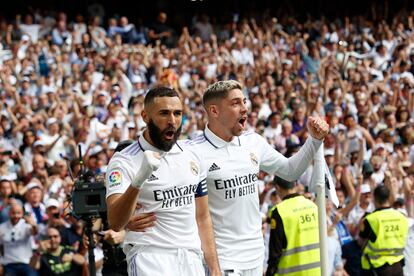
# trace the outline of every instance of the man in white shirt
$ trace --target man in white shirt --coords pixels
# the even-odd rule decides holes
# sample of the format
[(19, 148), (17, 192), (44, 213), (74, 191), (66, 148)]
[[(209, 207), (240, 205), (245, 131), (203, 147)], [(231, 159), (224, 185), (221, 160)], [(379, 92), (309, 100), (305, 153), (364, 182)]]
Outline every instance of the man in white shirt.
[(12, 205), (9, 212), (10, 220), (1, 224), (0, 225), (0, 243), (3, 247), (4, 253), (2, 262), (4, 266), (5, 275), (24, 275), (33, 276), (38, 273), (29, 266), (29, 262), (32, 255), (32, 236), (37, 233), (36, 221), (30, 216), (25, 216), (23, 220), (23, 207), (17, 203)]
[(261, 230), (261, 219), (259, 207), (258, 186), (258, 174), (260, 170), (277, 175), (289, 181), (297, 180), (305, 171), (324, 138), (328, 133), (329, 127), (322, 119), (309, 117), (307, 126), (310, 136), (298, 153), (290, 158), (286, 158), (267, 143), (263, 137), (254, 132), (244, 132), (247, 122), (247, 114), (246, 99), (243, 93), (241, 84), (235, 81), (220, 81), (208, 87), (203, 97), (203, 101), (208, 117), (208, 125), (203, 134), (193, 141), (199, 146), (209, 170), (207, 177), (207, 183), (209, 194), (209, 207), (213, 223), (218, 256), (222, 273), (226, 275), (232, 273), (236, 275), (262, 275), (264, 253), (263, 238)]
[(375, 207), (373, 203), (371, 189), (369, 184), (363, 184), (360, 189), (360, 193), (359, 204), (354, 207), (350, 212), (348, 216), (348, 225), (347, 225), (351, 232), (351, 234), (355, 235), (356, 234), (358, 230), (358, 226), (362, 217), (363, 217), (365, 213), (370, 213), (374, 211)]
[(53, 163), (57, 161), (62, 159), (61, 156), (66, 154), (65, 144), (68, 139), (69, 138), (65, 135), (60, 134), (60, 128), (59, 123), (57, 119), (53, 117), (48, 119), (46, 124), (48, 129), (48, 133), (40, 134), (40, 140), (46, 145), (46, 149), (48, 153), (48, 157)]
[(206, 170), (203, 166), (201, 157), (193, 152), (194, 147), (182, 143), (178, 144), (177, 139), (181, 132), (182, 110), (182, 105), (177, 92), (171, 89), (162, 87), (152, 89), (148, 92), (144, 100), (145, 106), (142, 116), (148, 127), (137, 141), (120, 152), (115, 153), (108, 166), (106, 178), (108, 213), (108, 218), (111, 229), (119, 231), (125, 227), (134, 213), (137, 201), (143, 206), (137, 213), (155, 213), (157, 220), (154, 226), (144, 232), (132, 232), (127, 229), (124, 243), (124, 247), (127, 257), (129, 275), (204, 275), (201, 248), (211, 273), (219, 276), (219, 270), (211, 221), (208, 209), (207, 189), (205, 182)]

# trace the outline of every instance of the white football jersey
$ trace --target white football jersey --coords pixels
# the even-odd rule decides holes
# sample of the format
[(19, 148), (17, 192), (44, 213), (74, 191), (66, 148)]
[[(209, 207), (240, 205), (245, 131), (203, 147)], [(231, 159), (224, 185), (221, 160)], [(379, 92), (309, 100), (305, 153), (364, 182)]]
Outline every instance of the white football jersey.
[(266, 142), (263, 137), (254, 132), (247, 132), (229, 142), (224, 141), (207, 128), (203, 133), (192, 141), (199, 148), (208, 169), (207, 178), (207, 185), (209, 196), (209, 207), (214, 229), (218, 255), (221, 269), (250, 269), (263, 265), (264, 251), (264, 244), (261, 229), (261, 217), (259, 207), (258, 184), (258, 174), (260, 170), (277, 175), (289, 181), (297, 180), (303, 174), (322, 142), (313, 138), (309, 138), (299, 152), (291, 158), (287, 159)]
[(141, 135), (137, 142), (114, 154), (109, 163), (106, 178), (107, 197), (113, 194), (125, 193), (136, 173), (140, 168), (145, 149), (160, 152), (162, 156), (160, 167), (145, 181), (139, 192), (138, 201), (142, 206), (136, 213), (146, 213), (155, 212), (157, 220), (154, 227), (142, 232), (127, 231), (124, 243), (140, 246), (152, 246), (166, 248), (185, 248), (201, 252), (200, 241), (195, 213), (195, 197), (207, 195), (207, 189), (205, 179), (207, 170), (202, 166), (199, 156), (191, 150), (195, 149), (183, 143), (175, 144), (169, 152), (162, 152), (148, 143)]

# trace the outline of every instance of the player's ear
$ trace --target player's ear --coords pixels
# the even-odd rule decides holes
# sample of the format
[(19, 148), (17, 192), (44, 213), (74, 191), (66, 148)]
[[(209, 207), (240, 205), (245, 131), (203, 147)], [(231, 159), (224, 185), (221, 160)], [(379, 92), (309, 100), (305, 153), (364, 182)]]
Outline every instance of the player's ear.
[(218, 117), (219, 113), (218, 105), (214, 104), (209, 104), (211, 105), (208, 105), (207, 109), (208, 113), (211, 117)]
[(146, 111), (145, 110), (144, 108), (141, 112), (141, 116), (145, 123), (148, 124), (149, 122), (149, 117)]

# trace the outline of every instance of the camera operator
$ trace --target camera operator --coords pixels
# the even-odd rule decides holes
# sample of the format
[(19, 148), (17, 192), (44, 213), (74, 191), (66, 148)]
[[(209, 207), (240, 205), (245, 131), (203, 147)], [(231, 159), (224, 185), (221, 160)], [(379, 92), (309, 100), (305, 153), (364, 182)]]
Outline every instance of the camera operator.
[[(105, 276), (119, 276), (128, 275), (127, 270), (126, 257), (121, 247), (125, 237), (125, 230), (117, 232), (108, 228), (106, 213), (101, 218), (95, 221), (93, 228), (94, 232), (102, 238), (102, 248), (104, 252), (104, 263), (102, 273)], [(154, 213), (150, 213), (146, 214), (141, 214), (133, 216), (125, 228), (130, 228), (139, 232), (144, 231), (150, 227), (154, 226), (155, 218)], [(86, 249), (89, 244), (86, 234), (82, 239)], [(137, 204), (137, 209), (142, 207), (138, 204)], [(97, 231), (100, 229), (105, 229), (102, 231)]]

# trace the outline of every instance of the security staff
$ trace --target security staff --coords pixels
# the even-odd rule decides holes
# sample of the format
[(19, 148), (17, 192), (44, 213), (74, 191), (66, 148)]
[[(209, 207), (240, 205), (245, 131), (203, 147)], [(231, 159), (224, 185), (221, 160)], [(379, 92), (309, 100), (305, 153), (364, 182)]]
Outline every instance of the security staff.
[(391, 208), (390, 199), (390, 190), (385, 186), (378, 186), (374, 191), (374, 203), (376, 210), (370, 214), (366, 215), (361, 224), (360, 232), (359, 236), (366, 245), (361, 259), (362, 267), (365, 275), (379, 275), (396, 276), (403, 275), (404, 256), (403, 253), (408, 231), (408, 219), (400, 212)]
[(266, 276), (281, 275), (285, 274), (294, 276), (307, 275), (321, 275), (319, 234), (318, 229), (318, 216), (317, 207), (313, 202), (298, 194), (294, 182), (288, 182), (276, 176), (275, 175), (274, 181), (277, 191), (282, 201), (270, 210), (269, 215), (271, 228), (270, 233), (269, 252), (268, 267)]

